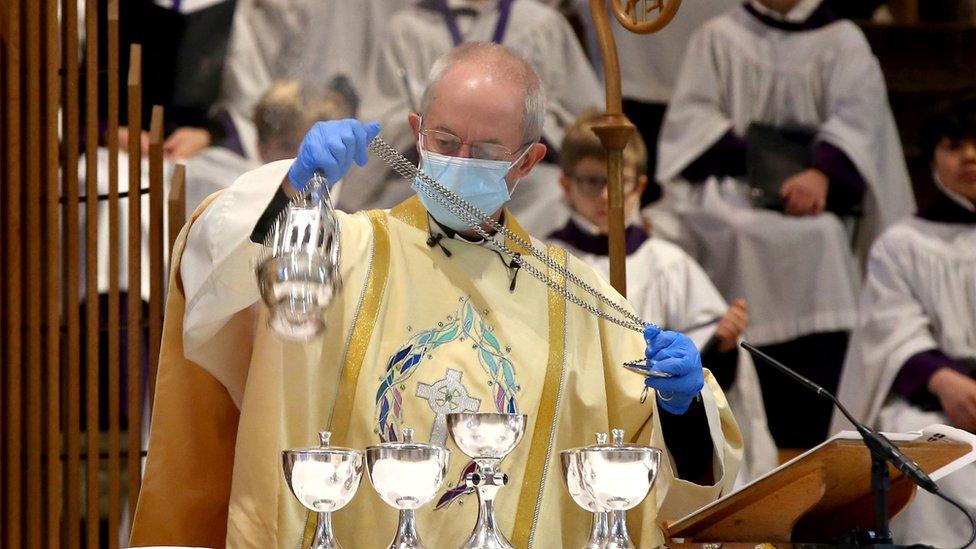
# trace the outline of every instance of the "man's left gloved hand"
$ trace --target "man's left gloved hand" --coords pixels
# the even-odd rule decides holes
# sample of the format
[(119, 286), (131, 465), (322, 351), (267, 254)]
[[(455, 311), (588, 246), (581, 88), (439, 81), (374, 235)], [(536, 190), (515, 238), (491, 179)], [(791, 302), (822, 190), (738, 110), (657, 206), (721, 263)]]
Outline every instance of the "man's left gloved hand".
[(662, 331), (654, 326), (647, 326), (644, 331), (644, 337), (647, 345), (645, 351), (648, 368), (672, 374), (671, 378), (660, 378), (648, 377), (645, 381), (646, 386), (655, 390), (659, 407), (670, 413), (679, 415), (686, 412), (703, 387), (704, 380), (700, 354), (691, 339), (680, 333), (672, 331)]

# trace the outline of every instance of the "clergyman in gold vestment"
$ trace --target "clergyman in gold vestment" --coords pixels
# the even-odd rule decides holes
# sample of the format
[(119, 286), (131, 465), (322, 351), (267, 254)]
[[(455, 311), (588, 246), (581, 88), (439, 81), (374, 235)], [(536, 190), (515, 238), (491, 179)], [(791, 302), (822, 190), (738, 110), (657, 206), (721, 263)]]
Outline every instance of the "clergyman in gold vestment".
[[(333, 444), (357, 449), (397, 438), (403, 427), (414, 427), (418, 437), (453, 449), (448, 483), (435, 502), (417, 512), (420, 535), (434, 547), (456, 547), (471, 533), (478, 507), (475, 495), (454, 490), (468, 461), (446, 434), (445, 415), (453, 411), (518, 412), (529, 415), (524, 440), (502, 465), (511, 482), (499, 491), (495, 509), (501, 529), (517, 547), (574, 547), (586, 541), (590, 519), (567, 494), (558, 462), (559, 450), (593, 443), (593, 434), (621, 427), (629, 440), (666, 449), (658, 479), (646, 502), (629, 514), (631, 534), (642, 548), (662, 545), (661, 521), (682, 517), (732, 489), (743, 443), (722, 392), (684, 335), (650, 329), (644, 337), (586, 312), (523, 271), (489, 242), (481, 241), (418, 196), (388, 210), (340, 214), (343, 288), (329, 304), (325, 335), (311, 344), (285, 343), (268, 330), (253, 270), (262, 231), (315, 169), (334, 182), (353, 164), (366, 163), (366, 144), (379, 128), (351, 120), (320, 123), (307, 135), (296, 160), (274, 162), (241, 176), (230, 188), (201, 205), (181, 235), (175, 250), (144, 481), (133, 523), (132, 544), (295, 548), (305, 535), (307, 514), (286, 486), (281, 469), (281, 449), (314, 446), (319, 431), (331, 430)], [(508, 194), (547, 152), (539, 140), (545, 101), (534, 69), (508, 49), (492, 44), (467, 44), (435, 62), (419, 114), (410, 114), (425, 172), (487, 209), (516, 234), (529, 238), (503, 206)], [(381, 548), (392, 538), (398, 517), (364, 481), (353, 501), (333, 516), (337, 539), (347, 548)], [(643, 380), (620, 365), (645, 355), (678, 374), (640, 403)], [(581, 261), (551, 246), (548, 251), (592, 287), (625, 303), (604, 280)], [(501, 164), (501, 189), (470, 196), (470, 174), (496, 173)], [(570, 283), (568, 289), (594, 303), (598, 301)]]

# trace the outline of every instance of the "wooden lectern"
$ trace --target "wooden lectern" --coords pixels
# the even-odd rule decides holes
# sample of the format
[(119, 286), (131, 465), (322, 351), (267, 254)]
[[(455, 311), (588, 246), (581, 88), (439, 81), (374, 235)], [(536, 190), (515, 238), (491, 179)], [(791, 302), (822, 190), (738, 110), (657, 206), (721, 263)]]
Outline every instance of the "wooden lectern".
[[(870, 485), (872, 456), (855, 432), (852, 437), (834, 438), (792, 460), (770, 474), (685, 518), (665, 525), (665, 534), (672, 542), (695, 543), (830, 543), (844, 538), (856, 531), (864, 532), (874, 528), (874, 496)], [(891, 436), (891, 442), (929, 474), (973, 452), (975, 445), (930, 433), (927, 428), (922, 436), (907, 440), (903, 437)], [(897, 470), (889, 466), (891, 482), (888, 498), (889, 517), (895, 515), (910, 502), (916, 487)]]

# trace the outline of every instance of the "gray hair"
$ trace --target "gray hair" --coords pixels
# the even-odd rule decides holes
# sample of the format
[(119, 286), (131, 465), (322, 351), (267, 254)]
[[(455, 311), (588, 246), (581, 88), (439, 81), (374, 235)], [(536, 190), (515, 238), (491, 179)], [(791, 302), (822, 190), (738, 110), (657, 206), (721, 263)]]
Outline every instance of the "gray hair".
[(542, 83), (537, 73), (528, 61), (508, 47), (499, 44), (484, 42), (470, 42), (461, 45), (436, 60), (430, 71), (420, 105), (421, 114), (425, 113), (433, 100), (436, 86), (447, 72), (460, 62), (469, 60), (480, 62), (484, 69), (493, 75), (519, 84), (524, 87), (524, 102), (522, 124), (522, 144), (533, 143), (540, 140), (545, 116), (546, 100)]

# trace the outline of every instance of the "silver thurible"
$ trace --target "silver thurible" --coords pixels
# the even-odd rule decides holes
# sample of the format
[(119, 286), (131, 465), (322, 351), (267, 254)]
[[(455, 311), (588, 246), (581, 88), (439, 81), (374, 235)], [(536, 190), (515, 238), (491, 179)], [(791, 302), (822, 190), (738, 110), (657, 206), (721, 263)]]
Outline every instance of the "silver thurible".
[(283, 339), (293, 341), (308, 341), (320, 335), (326, 326), (325, 311), (334, 296), (342, 288), (339, 268), (340, 252), (340, 227), (327, 182), (321, 174), (316, 173), (303, 192), (282, 211), (267, 235), (256, 268), (256, 273), (261, 296), (269, 310), (268, 323), (273, 332)]

